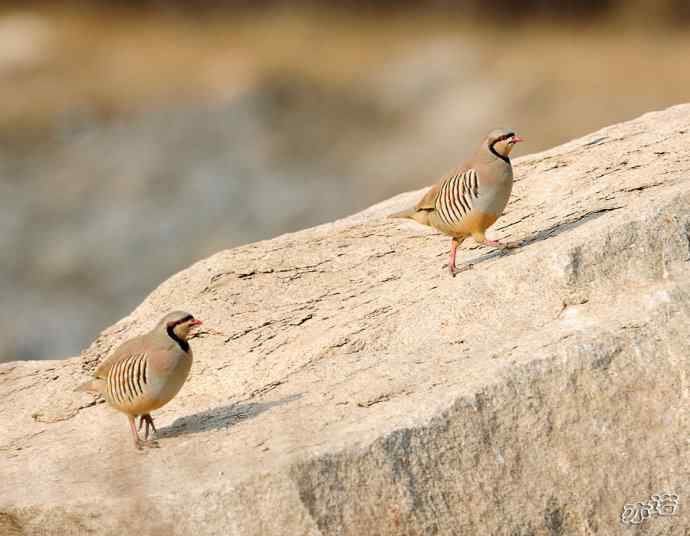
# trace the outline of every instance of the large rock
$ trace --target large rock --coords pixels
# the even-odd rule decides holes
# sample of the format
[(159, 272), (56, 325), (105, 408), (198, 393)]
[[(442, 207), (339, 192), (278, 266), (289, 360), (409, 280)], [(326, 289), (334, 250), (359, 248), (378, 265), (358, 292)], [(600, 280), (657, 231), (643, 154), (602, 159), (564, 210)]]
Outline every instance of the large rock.
[[(214, 251), (318, 224), (353, 213), (435, 174), (429, 163), (442, 170), (457, 157), (459, 140), (476, 140), (495, 115), (525, 99), (525, 89), (517, 90), (483, 72), (475, 49), (461, 41), (439, 40), (387, 65), (381, 72), (345, 87), (313, 82), (285, 73), (262, 78), (222, 103), (173, 104), (102, 122), (84, 110), (67, 114), (62, 127), (39, 141), (0, 144), (0, 248), (5, 254), (0, 280), (0, 296), (13, 307), (0, 309), (0, 324), (7, 328), (0, 339), (0, 361), (65, 357), (74, 354), (107, 326), (130, 310), (163, 279)], [(0, 71), (1, 75), (4, 28), (0, 23)], [(61, 329), (66, 321), (72, 329)]]
[[(410, 205), (422, 192), (404, 194), (345, 220), (216, 254), (167, 280), (127, 317), (103, 333), (81, 357), (61, 361), (8, 363), (0, 366), (1, 431), (0, 524), (1, 534), (137, 534), (337, 535), (448, 534), (575, 535), (639, 533), (619, 521), (624, 504), (644, 501), (657, 492), (676, 492), (681, 504), (676, 515), (651, 517), (642, 523), (643, 534), (688, 535), (690, 494), (690, 413), (690, 104), (608, 128), (549, 151), (517, 160), (515, 194), (493, 237), (528, 240), (526, 246), (508, 255), (465, 245), (458, 260), (475, 260), (475, 269), (452, 279), (444, 268), (450, 240), (411, 222), (384, 219), (383, 215)], [(157, 413), (162, 448), (135, 452), (124, 417), (73, 388), (121, 341), (148, 329), (164, 312), (184, 307), (205, 321), (206, 332), (192, 342), (196, 356), (190, 381), (174, 401)]]

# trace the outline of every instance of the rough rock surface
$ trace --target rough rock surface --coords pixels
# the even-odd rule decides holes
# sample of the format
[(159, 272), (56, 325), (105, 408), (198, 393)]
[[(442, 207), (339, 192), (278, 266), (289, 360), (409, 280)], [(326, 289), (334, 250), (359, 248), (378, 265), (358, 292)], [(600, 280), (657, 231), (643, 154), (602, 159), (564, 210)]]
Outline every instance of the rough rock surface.
[[(6, 335), (0, 338), (0, 362), (11, 360), (56, 359), (75, 354), (107, 326), (137, 305), (161, 280), (212, 252), (343, 217), (444, 170), (457, 156), (459, 139), (476, 140), (505, 108), (520, 109), (528, 89), (509, 89), (508, 84), (483, 73), (473, 51), (464, 49), (461, 42), (442, 40), (357, 83), (356, 89), (311, 84), (288, 76), (271, 77), (221, 103), (172, 104), (104, 122), (79, 114), (38, 144), (0, 143), (0, 249), (4, 254), (0, 280), (0, 294), (13, 308), (0, 308), (0, 325), (6, 326)], [(121, 269), (126, 257), (129, 270)]]
[[(0, 364), (0, 457), (0, 534), (148, 534), (327, 535), (468, 534), (557, 535), (630, 534), (687, 535), (690, 522), (690, 104), (618, 124), (551, 150), (516, 160), (516, 186), (506, 214), (497, 224), (492, 237), (528, 240), (524, 247), (504, 256), (486, 248), (463, 247), (458, 260), (475, 262), (475, 268), (452, 279), (444, 268), (450, 239), (409, 222), (382, 218), (413, 203), (420, 191), (401, 195), (345, 220), (220, 253), (193, 265), (162, 284), (129, 316), (104, 332), (79, 359)], [(132, 449), (125, 417), (73, 389), (116, 344), (149, 328), (165, 311), (182, 306), (204, 320), (206, 331), (192, 341), (196, 357), (191, 378), (174, 401), (157, 413), (162, 447), (138, 453)], [(620, 523), (622, 506), (664, 491), (678, 493), (681, 507), (675, 515), (650, 517), (638, 530)]]

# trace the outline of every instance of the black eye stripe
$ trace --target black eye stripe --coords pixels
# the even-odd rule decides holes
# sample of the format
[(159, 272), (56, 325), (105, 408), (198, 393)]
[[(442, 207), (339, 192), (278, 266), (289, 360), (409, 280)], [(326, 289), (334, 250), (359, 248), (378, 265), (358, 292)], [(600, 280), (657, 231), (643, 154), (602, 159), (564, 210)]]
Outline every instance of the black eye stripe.
[(490, 152), (500, 159), (507, 163), (511, 163), (508, 157), (501, 155), (495, 150), (494, 146), (498, 143), (502, 141), (506, 140), (516, 135), (512, 132), (504, 135), (497, 138), (489, 144), (489, 148)]
[(193, 320), (193, 316), (191, 314), (186, 316), (179, 320), (170, 323), (168, 327), (173, 328), (180, 324), (188, 321)]
[(497, 138), (490, 144), (490, 148), (493, 150), (494, 145), (500, 142), (508, 139), (516, 135), (512, 132), (505, 135), (501, 136)]

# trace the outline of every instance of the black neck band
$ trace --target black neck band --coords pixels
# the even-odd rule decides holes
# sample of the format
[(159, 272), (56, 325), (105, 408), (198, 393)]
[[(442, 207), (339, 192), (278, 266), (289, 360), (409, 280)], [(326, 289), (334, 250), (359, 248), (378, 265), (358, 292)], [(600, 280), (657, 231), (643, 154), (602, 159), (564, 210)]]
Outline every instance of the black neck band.
[(492, 153), (497, 157), (510, 165), (510, 161), (508, 157), (501, 155), (495, 151), (494, 146), (494, 145), (500, 141), (504, 141), (501, 139), (494, 141), (489, 147), (491, 153)]
[(177, 343), (184, 352), (189, 352), (189, 343), (185, 340), (179, 338), (174, 331), (174, 327), (178, 324), (174, 324), (167, 327), (167, 332), (170, 337)]

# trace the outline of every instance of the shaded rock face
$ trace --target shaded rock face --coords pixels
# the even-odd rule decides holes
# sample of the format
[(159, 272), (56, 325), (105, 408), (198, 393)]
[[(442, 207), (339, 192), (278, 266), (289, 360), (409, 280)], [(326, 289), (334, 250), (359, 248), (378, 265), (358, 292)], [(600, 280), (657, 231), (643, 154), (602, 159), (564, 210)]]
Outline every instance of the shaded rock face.
[[(450, 239), (410, 222), (383, 218), (412, 204), (423, 192), (403, 194), (349, 218), (298, 233), (221, 252), (171, 277), (125, 318), (104, 332), (80, 357), (61, 361), (0, 364), (1, 444), (0, 529), (8, 534), (120, 533), (173, 534), (299, 534), (322, 535), (476, 534), (553, 535), (627, 534), (632, 528), (620, 522), (624, 504), (648, 501), (651, 495), (668, 491), (679, 495), (681, 507), (674, 515), (653, 516), (642, 523), (644, 534), (687, 535), (690, 477), (688, 392), (690, 363), (690, 104), (618, 124), (548, 151), (515, 161), (515, 193), (491, 238), (526, 240), (526, 246), (507, 255), (466, 244), (459, 253), (459, 262), (474, 261), (474, 269), (451, 279), (444, 266)], [(156, 414), (162, 447), (137, 453), (131, 447), (126, 418), (85, 394), (70, 392), (117, 344), (150, 328), (168, 309), (188, 309), (205, 322), (205, 331), (191, 341), (196, 355), (192, 375), (178, 397)]]

